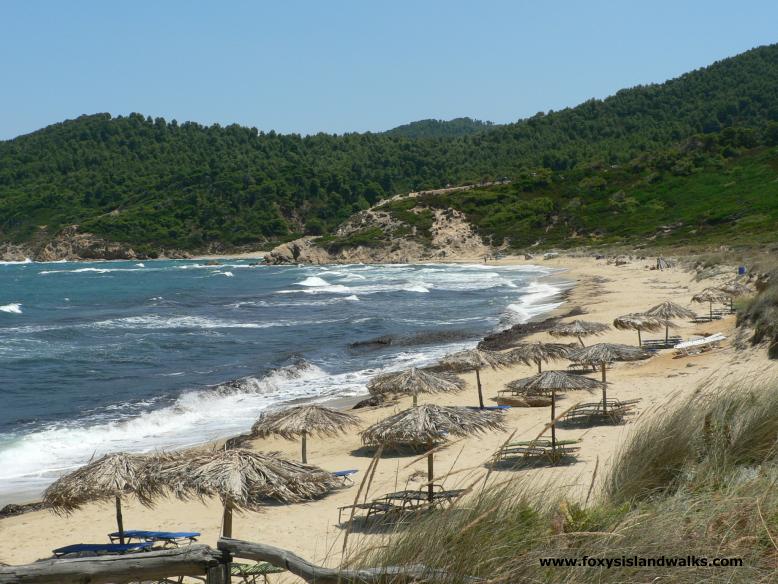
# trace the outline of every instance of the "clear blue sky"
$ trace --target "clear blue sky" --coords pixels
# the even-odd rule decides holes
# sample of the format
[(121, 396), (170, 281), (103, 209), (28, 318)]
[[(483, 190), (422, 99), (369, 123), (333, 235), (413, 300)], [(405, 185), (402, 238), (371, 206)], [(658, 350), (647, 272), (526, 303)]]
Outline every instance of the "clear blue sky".
[(237, 123), (266, 130), (306, 133), (381, 130), (418, 119), (467, 116), (507, 123), (540, 111), (571, 106), (591, 97), (604, 97), (623, 87), (664, 80), (755, 46), (778, 42), (778, 1), (705, 1), (487, 0), (279, 1), (80, 1), (0, 0), (0, 139), (6, 139), (82, 113), (109, 112), (116, 115), (133, 112), (205, 123)]

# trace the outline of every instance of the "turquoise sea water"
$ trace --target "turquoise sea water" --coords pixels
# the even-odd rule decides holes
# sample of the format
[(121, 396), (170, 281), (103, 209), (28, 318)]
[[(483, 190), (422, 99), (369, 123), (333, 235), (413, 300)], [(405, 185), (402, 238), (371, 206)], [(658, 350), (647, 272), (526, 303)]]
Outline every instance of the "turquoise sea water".
[[(121, 450), (141, 451), (187, 445), (246, 431), (263, 409), (295, 399), (319, 399), (362, 394), (367, 380), (379, 372), (430, 363), (445, 353), (475, 344), (486, 332), (524, 320), (555, 307), (562, 287), (543, 279), (551, 271), (540, 267), (472, 265), (372, 265), (288, 267), (257, 266), (248, 261), (230, 261), (216, 267), (193, 261), (151, 261), (141, 262), (49, 263), (0, 263), (0, 504), (34, 498), (59, 474), (105, 452)], [(353, 347), (350, 343), (389, 336), (392, 343)]]

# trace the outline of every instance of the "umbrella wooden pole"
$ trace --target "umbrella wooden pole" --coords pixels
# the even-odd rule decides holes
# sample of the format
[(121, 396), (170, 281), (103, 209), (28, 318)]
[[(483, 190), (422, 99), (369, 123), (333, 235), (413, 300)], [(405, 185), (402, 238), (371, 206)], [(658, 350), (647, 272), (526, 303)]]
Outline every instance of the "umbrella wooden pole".
[(604, 361), (601, 363), (602, 383), (603, 405), (603, 412), (605, 413), (607, 410), (607, 402), (606, 379), (606, 364)]
[(666, 324), (666, 329), (665, 344), (665, 348), (669, 343), (669, 324)]
[(475, 368), (477, 385), (479, 404), (479, 408), (484, 410), (484, 405), (482, 389), (481, 381), (480, 376), (480, 368), (477, 367)]
[(434, 462), (433, 458), (434, 456), (432, 451), (433, 447), (433, 443), (431, 442), (427, 445), (430, 449), (428, 456), (427, 464), (428, 468), (428, 501), (431, 503), (434, 499), (434, 487), (433, 483), (434, 475)]
[(582, 347), (585, 347), (585, 345), (583, 341), (581, 336), (577, 336), (578, 340)]
[(225, 504), (223, 511), (223, 519), (222, 536), (228, 538), (232, 538), (232, 508), (228, 505)]
[(418, 405), (418, 392), (414, 392), (413, 395), (413, 397), (412, 406), (415, 407)]
[(121, 499), (119, 495), (116, 495), (115, 498), (116, 518), (119, 536), (119, 540), (120, 544), (124, 544), (125, 542), (123, 522), (123, 518), (121, 504)]
[(642, 347), (641, 330), (638, 328), (637, 330), (639, 342), (639, 347)]
[(539, 358), (537, 361), (538, 373), (540, 373), (542, 372), (541, 367), (541, 361)]
[(556, 436), (555, 413), (555, 389), (552, 389), (551, 414), (551, 433), (552, 453), (555, 458), (556, 450)]
[(709, 318), (711, 322), (713, 319), (712, 305), (712, 301), (709, 301)]
[(307, 463), (307, 432), (303, 431), (301, 435), (301, 458), (303, 463)]

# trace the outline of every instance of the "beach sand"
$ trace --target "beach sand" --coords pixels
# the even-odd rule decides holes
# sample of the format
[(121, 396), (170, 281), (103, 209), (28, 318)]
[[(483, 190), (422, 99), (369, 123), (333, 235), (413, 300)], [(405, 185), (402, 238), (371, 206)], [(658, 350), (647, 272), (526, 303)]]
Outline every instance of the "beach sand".
[[(343, 532), (337, 525), (338, 507), (353, 503), (359, 483), (372, 458), (361, 451), (357, 432), (334, 438), (313, 438), (308, 441), (308, 461), (328, 470), (357, 469), (356, 486), (340, 490), (320, 500), (304, 504), (268, 507), (264, 512), (240, 514), (234, 518), (233, 536), (287, 548), (312, 561), (333, 566), (340, 560)], [(776, 371), (776, 364), (769, 361), (763, 348), (737, 352), (729, 345), (734, 335), (734, 316), (703, 324), (681, 323), (676, 333), (685, 337), (719, 331), (729, 337), (721, 349), (696, 356), (675, 359), (669, 350), (644, 362), (615, 364), (608, 373), (610, 397), (623, 399), (640, 398), (637, 410), (645, 415), (658, 415), (672, 407), (673, 400), (689, 396), (702, 381), (724, 381)], [(650, 260), (617, 266), (589, 258), (561, 257), (536, 263), (566, 270), (565, 277), (576, 282), (560, 312), (577, 305), (586, 311), (582, 319), (610, 323), (617, 315), (641, 311), (667, 299), (688, 306), (691, 296), (712, 282), (695, 282), (692, 274), (677, 267), (663, 272), (648, 269)], [(43, 510), (0, 520), (0, 561), (17, 565), (50, 556), (51, 549), (75, 542), (105, 542), (106, 534), (115, 530), (113, 504), (92, 504), (66, 518)], [(498, 470), (493, 473), (496, 480), (519, 476), (553, 482), (557, 488), (569, 489), (571, 497), (585, 498), (596, 464), (602, 477), (615, 451), (639, 421), (637, 415), (625, 425), (558, 430), (559, 439), (583, 438), (577, 464), (532, 470)], [(484, 464), (514, 430), (515, 440), (535, 438), (549, 419), (549, 408), (512, 408), (506, 415), (508, 431), (461, 440), (437, 453), (434, 466), (440, 476), (455, 471), (444, 484), (451, 488), (467, 485), (485, 472)], [(201, 542), (214, 546), (220, 531), (221, 509), (218, 501), (200, 502), (160, 501), (154, 509), (146, 509), (130, 498), (124, 503), (124, 522), (127, 529), (191, 530), (202, 532)], [(410, 480), (411, 475), (426, 473), (426, 458), (410, 464), (418, 457), (389, 455), (381, 460), (370, 488), (369, 498), (402, 488), (419, 486)], [(481, 373), (487, 400), (511, 380), (535, 374), (535, 367), (519, 366)], [(445, 405), (478, 405), (473, 374), (462, 375), (469, 385), (461, 394), (420, 396), (419, 402)], [(253, 440), (252, 448), (280, 452), (292, 458), (299, 457), (299, 442), (277, 439)], [(395, 406), (357, 411), (365, 426), (410, 406), (410, 398), (404, 398)], [(600, 341), (637, 344), (636, 332), (612, 330), (596, 339)], [(579, 401), (595, 401), (600, 393), (570, 392), (558, 404), (562, 410)], [(370, 536), (354, 533), (349, 538), (349, 548)], [(546, 332), (528, 337), (532, 340), (553, 340)], [(293, 583), (296, 579), (287, 574), (272, 581)], [(495, 263), (530, 263), (508, 258)], [(566, 360), (545, 368), (565, 368)], [(691, 307), (702, 314), (708, 305)], [(659, 333), (644, 335), (655, 339)]]

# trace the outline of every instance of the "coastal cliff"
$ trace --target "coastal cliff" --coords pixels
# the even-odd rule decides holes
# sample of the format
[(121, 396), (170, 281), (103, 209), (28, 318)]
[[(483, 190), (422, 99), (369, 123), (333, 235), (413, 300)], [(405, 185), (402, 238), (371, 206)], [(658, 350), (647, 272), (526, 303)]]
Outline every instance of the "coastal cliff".
[(339, 227), (332, 237), (304, 237), (277, 246), (265, 258), (271, 264), (307, 263), (314, 264), (347, 263), (398, 263), (415, 261), (482, 257), (490, 253), (491, 249), (476, 232), (461, 212), (451, 209), (430, 209), (419, 205), (409, 210), (405, 221), (378, 207), (357, 213)]
[(107, 240), (91, 233), (81, 231), (77, 225), (71, 225), (52, 236), (43, 230), (32, 240), (23, 244), (7, 243), (0, 244), (0, 258), (4, 261), (22, 261), (29, 259), (36, 261), (52, 261), (65, 260), (69, 261), (88, 260), (123, 260), (146, 259), (153, 257), (186, 258), (190, 255), (179, 250), (156, 250), (152, 252), (146, 252), (134, 249), (131, 245)]

